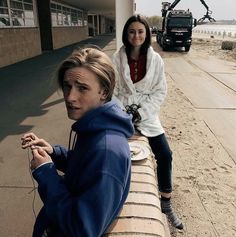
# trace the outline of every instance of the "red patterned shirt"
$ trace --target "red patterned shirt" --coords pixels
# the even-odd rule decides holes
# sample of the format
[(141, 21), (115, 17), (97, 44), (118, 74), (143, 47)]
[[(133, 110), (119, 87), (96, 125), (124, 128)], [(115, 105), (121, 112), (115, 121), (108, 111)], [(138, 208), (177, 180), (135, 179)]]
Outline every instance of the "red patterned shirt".
[(128, 63), (130, 68), (131, 80), (135, 83), (141, 80), (142, 80), (146, 73), (146, 62), (147, 60), (146, 55), (140, 55), (138, 59), (139, 60), (131, 59), (133, 58), (128, 58)]

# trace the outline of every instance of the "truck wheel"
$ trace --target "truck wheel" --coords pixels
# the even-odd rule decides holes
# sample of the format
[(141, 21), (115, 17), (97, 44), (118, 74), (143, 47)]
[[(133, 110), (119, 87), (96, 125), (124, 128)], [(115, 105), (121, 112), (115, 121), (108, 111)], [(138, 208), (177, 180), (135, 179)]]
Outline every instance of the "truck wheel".
[(190, 49), (190, 45), (186, 46), (185, 47), (185, 52), (188, 52)]
[(163, 44), (162, 47), (163, 51), (167, 51), (168, 50), (168, 46), (167, 46)]

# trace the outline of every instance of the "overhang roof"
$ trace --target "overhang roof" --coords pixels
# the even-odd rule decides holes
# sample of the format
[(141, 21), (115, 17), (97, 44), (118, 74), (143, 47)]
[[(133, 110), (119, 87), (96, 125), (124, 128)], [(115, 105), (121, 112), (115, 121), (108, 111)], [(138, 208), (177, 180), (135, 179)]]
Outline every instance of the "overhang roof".
[(89, 14), (100, 14), (112, 19), (115, 19), (115, 0), (66, 0), (62, 1), (73, 6), (75, 6), (88, 11)]

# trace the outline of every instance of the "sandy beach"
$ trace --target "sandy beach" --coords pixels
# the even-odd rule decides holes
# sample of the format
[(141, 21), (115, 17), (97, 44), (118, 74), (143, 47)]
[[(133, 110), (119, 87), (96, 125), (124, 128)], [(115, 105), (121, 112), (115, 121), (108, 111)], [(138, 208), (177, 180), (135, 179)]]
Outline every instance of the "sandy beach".
[[(172, 237), (203, 237), (217, 236), (224, 237), (231, 237), (236, 236), (236, 168), (235, 163), (199, 115), (185, 95), (167, 75), (168, 89), (168, 96), (162, 107), (161, 114), (161, 118), (174, 155), (173, 170), (173, 184), (174, 188), (173, 197), (173, 206), (185, 225), (184, 231), (178, 231), (170, 227)], [(191, 54), (205, 56), (213, 56), (220, 59), (236, 62), (236, 49), (230, 51), (221, 50), (221, 43), (223, 39), (210, 38), (210, 35), (196, 35), (193, 40), (193, 44), (191, 48)], [(158, 50), (155, 42), (152, 46)]]
[(217, 57), (217, 58), (229, 61), (236, 62), (236, 48), (232, 50), (222, 50), (221, 47), (222, 41), (235, 41), (236, 43), (236, 38), (232, 38), (228, 37), (223, 38), (222, 36), (218, 36), (207, 34), (199, 34), (195, 33), (194, 35), (193, 33), (193, 42), (192, 49), (196, 51), (198, 51), (198, 53), (207, 54), (205, 55), (213, 56)]

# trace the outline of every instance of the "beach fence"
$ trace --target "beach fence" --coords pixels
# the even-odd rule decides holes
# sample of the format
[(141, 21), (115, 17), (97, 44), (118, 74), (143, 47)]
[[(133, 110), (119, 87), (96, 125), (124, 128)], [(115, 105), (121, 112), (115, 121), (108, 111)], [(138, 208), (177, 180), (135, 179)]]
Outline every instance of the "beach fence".
[(216, 36), (224, 38), (228, 37), (231, 38), (236, 39), (236, 25), (203, 25), (199, 25), (192, 31), (195, 33), (203, 34), (207, 34)]

